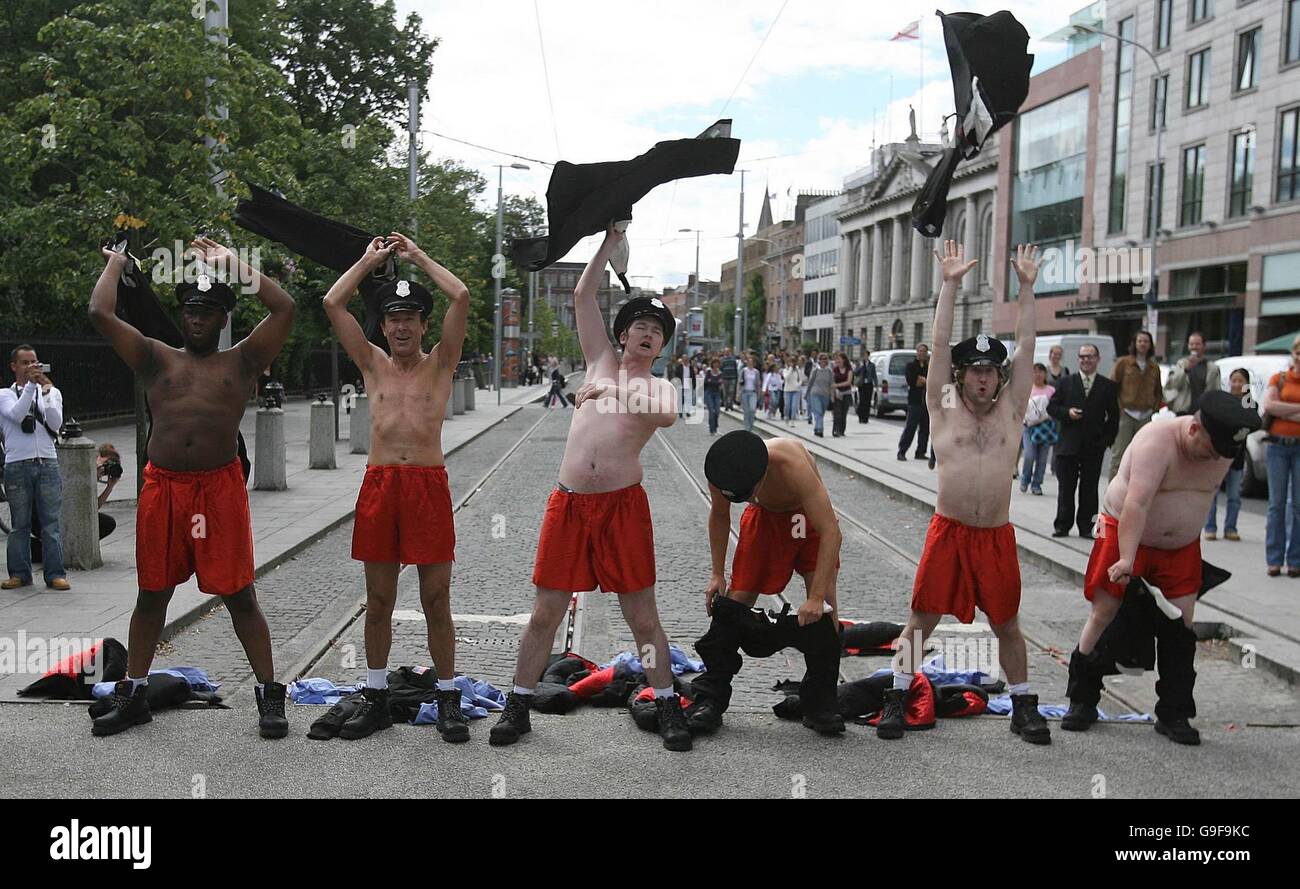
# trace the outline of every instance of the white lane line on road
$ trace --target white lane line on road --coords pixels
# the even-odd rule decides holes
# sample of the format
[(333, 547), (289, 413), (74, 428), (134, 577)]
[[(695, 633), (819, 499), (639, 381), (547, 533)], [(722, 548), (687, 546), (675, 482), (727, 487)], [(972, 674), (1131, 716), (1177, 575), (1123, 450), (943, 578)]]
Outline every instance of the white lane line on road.
[[(460, 623), (492, 623), (522, 625), (526, 625), (531, 617), (529, 611), (511, 615), (463, 614), (452, 614), (452, 621)], [(397, 621), (425, 621), (424, 611), (412, 609), (395, 609), (392, 614), (392, 620)]]

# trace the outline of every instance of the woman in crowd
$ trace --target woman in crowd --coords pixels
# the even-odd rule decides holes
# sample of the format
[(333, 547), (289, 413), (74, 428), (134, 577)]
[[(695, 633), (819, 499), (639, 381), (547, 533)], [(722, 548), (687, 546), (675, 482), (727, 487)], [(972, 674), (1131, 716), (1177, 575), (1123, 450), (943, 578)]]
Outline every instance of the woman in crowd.
[(713, 358), (703, 376), (703, 399), (708, 411), (709, 434), (716, 435), (721, 407), (721, 387), (722, 383), (720, 359)]
[(1287, 369), (1270, 377), (1263, 401), (1267, 417), (1267, 468), (1269, 495), (1266, 536), (1267, 574), (1278, 577), (1284, 563), (1289, 577), (1300, 577), (1300, 490), (1296, 490), (1300, 483), (1300, 336), (1296, 336), (1291, 349), (1291, 362)]
[(796, 359), (787, 363), (783, 371), (784, 412), (787, 425), (792, 425), (799, 414), (801, 394), (805, 379), (800, 362)]
[[(1240, 541), (1236, 523), (1241, 504), (1241, 497), (1244, 469), (1245, 450), (1243, 449), (1233, 461), (1221, 487), (1226, 495), (1226, 503), (1224, 519), (1224, 539), (1230, 541)], [(1250, 380), (1248, 370), (1239, 367), (1230, 374), (1230, 392), (1235, 396), (1242, 399), (1249, 390)], [(1204, 534), (1206, 539), (1213, 540), (1217, 538), (1217, 523), (1216, 519), (1218, 498), (1217, 490), (1211, 503)]]
[(1034, 380), (1023, 422), (1022, 444), (1023, 450), (1022, 469), (1020, 479), (1020, 491), (1032, 490), (1033, 495), (1041, 495), (1048, 453), (1058, 437), (1057, 423), (1047, 412), (1047, 405), (1056, 389), (1048, 383), (1048, 369), (1043, 363), (1035, 363), (1034, 368)]
[(833, 437), (843, 436), (846, 431), (847, 415), (853, 401), (853, 392), (852, 369), (846, 354), (842, 352), (837, 352), (832, 370), (832, 383)]
[(829, 357), (823, 353), (818, 356), (818, 361), (808, 378), (807, 385), (809, 412), (814, 428), (814, 436), (823, 437), (824, 414), (831, 400), (833, 389), (833, 373), (829, 365)]

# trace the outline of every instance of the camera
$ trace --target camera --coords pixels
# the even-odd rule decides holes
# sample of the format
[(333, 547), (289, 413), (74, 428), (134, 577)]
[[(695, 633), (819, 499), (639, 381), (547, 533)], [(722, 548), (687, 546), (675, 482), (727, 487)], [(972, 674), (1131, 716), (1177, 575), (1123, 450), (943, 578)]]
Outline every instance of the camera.
[(123, 469), (119, 460), (114, 458), (108, 458), (102, 465), (105, 476), (109, 479), (114, 480), (120, 480), (123, 474)]
[(47, 363), (39, 363), (37, 367), (40, 373), (48, 375), (51, 371), (51, 365)]
[(24, 434), (33, 434), (35, 427), (35, 417), (29, 414), (22, 419), (21, 424), (21, 429)]

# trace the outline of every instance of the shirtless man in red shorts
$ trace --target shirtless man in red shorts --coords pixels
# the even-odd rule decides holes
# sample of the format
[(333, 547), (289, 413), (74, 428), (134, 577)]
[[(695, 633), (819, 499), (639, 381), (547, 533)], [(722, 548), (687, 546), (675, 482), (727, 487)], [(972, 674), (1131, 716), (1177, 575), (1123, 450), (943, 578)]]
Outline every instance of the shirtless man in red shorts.
[(530, 731), (529, 702), (548, 659), (550, 645), (576, 591), (599, 589), (615, 595), (632, 632), (655, 697), (660, 735), (667, 750), (690, 750), (691, 739), (679, 698), (674, 692), (667, 638), (660, 623), (653, 590), (656, 577), (651, 515), (642, 482), (641, 449), (657, 428), (671, 426), (676, 416), (676, 397), (671, 383), (652, 376), (650, 367), (676, 326), (672, 314), (658, 298), (629, 299), (615, 318), (614, 331), (622, 356), (612, 347), (595, 297), (601, 271), (625, 236), (612, 228), (579, 279), (574, 299), (580, 341), (589, 372), (577, 394), (556, 491), (552, 491), (545, 510), (533, 574), (536, 596), (530, 621), (521, 639), (514, 684), (501, 718), (489, 733), (491, 745), (510, 745)]
[(137, 510), (136, 555), (139, 592), (129, 631), (127, 679), (117, 683), (110, 699), (113, 708), (92, 722), (94, 735), (110, 735), (152, 720), (144, 689), (174, 588), (197, 573), (200, 591), (222, 597), (257, 679), (260, 735), (271, 739), (286, 736), (285, 686), (275, 681), (270, 634), (255, 595), (253, 542), (246, 484), (237, 455), (237, 432), (251, 386), (279, 353), (292, 327), (295, 302), (276, 282), (241, 263), (229, 249), (202, 236), (192, 243), (204, 264), (255, 293), (270, 313), (234, 348), (218, 351), (219, 336), (237, 299), (232, 288), (206, 273), (176, 286), (185, 348), (177, 349), (144, 335), (115, 315), (118, 281), (127, 257), (105, 248), (106, 265), (90, 298), (89, 320), (143, 383), (153, 414), (153, 428)]
[(1066, 731), (1085, 731), (1095, 722), (1103, 678), (1095, 663), (1097, 642), (1119, 610), (1131, 578), (1140, 576), (1180, 610), (1183, 619), (1166, 621), (1158, 631), (1158, 674), (1155, 730), (1179, 744), (1199, 745), (1199, 733), (1187, 720), (1195, 716), (1193, 663), (1197, 639), (1192, 627), (1194, 607), (1202, 584), (1201, 518), (1250, 432), (1260, 427), (1258, 409), (1221, 390), (1205, 393), (1196, 414), (1150, 424), (1139, 431), (1124, 454), (1118, 472), (1107, 486), (1085, 578), (1084, 593), (1093, 606), (1070, 662), (1070, 707), (1061, 724)]
[[(722, 437), (708, 450), (705, 465), (712, 505), (708, 522), (713, 571), (705, 595), (706, 612), (713, 618), (709, 630), (695, 645), (707, 671), (692, 683), (695, 701), (688, 712), (691, 731), (701, 733), (715, 732), (730, 701), (732, 679), (741, 667), (740, 649), (754, 657), (766, 657), (790, 646), (802, 651), (807, 668), (800, 687), (804, 725), (826, 735), (845, 731), (838, 709), (836, 691), (840, 657), (836, 589), (841, 535), (831, 502), (812, 456), (800, 442), (783, 438), (763, 439), (751, 432), (737, 430)], [(795, 616), (783, 614), (774, 620), (751, 610), (760, 594), (773, 595), (783, 592), (795, 571), (804, 578), (806, 600)], [(746, 503), (728, 589), (724, 572), (732, 503)]]
[[(466, 334), (469, 300), (467, 286), (403, 235), (393, 232), (386, 241), (376, 238), (355, 265), (342, 275), (324, 298), (325, 312), (344, 349), (362, 373), (371, 411), (371, 441), (366, 472), (357, 500), (351, 558), (364, 563), (367, 598), (364, 632), (368, 672), (361, 705), (339, 731), (340, 738), (355, 740), (392, 727), (387, 678), (393, 619), (401, 563), (417, 566), (421, 603), (426, 620), (429, 649), (437, 674), (438, 730), (445, 742), (469, 741), (469, 729), (454, 682), (455, 641), (449, 594), (455, 539), (450, 493), (441, 442), (445, 407)], [(392, 280), (377, 294), (390, 355), (370, 342), (346, 306), (363, 280), (393, 255), (420, 268), (449, 299), (440, 341), (428, 354), (421, 349), (433, 298), (423, 286), (410, 280)]]
[(961, 279), (977, 262), (966, 261), (962, 248), (948, 240), (941, 260), (943, 283), (936, 309), (927, 401), (931, 422), (931, 438), (938, 465), (937, 503), (916, 575), (910, 617), (900, 640), (894, 667), (894, 687), (887, 691), (877, 737), (900, 739), (905, 729), (905, 695), (920, 664), (925, 640), (946, 613), (970, 624), (977, 606), (985, 613), (998, 642), (1000, 664), (1010, 686), (1013, 709), (1010, 730), (1032, 744), (1049, 744), (1051, 735), (1028, 683), (1026, 646), (1018, 622), (1021, 587), (1014, 529), (1009, 520), (1012, 475), (1018, 454), (1023, 419), (1030, 394), (1036, 337), (1033, 288), (1038, 272), (1038, 251), (1031, 245), (1019, 245), (1014, 265), (1019, 281), (1016, 349), (1005, 386), (1002, 378), (1007, 349), (999, 340), (980, 334), (949, 348), (956, 290)]

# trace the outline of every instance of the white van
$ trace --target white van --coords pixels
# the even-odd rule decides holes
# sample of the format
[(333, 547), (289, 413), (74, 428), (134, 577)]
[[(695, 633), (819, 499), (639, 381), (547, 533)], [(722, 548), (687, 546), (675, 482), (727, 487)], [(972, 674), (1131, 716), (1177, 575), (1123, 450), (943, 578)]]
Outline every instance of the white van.
[(1046, 366), (1050, 366), (1049, 357), (1050, 349), (1058, 345), (1063, 349), (1062, 364), (1073, 373), (1078, 373), (1077, 360), (1078, 349), (1085, 344), (1095, 345), (1098, 350), (1099, 358), (1097, 373), (1110, 377), (1116, 357), (1116, 350), (1113, 336), (1101, 334), (1067, 334), (1063, 335), (1043, 335), (1036, 337), (1034, 363), (1041, 363)]

